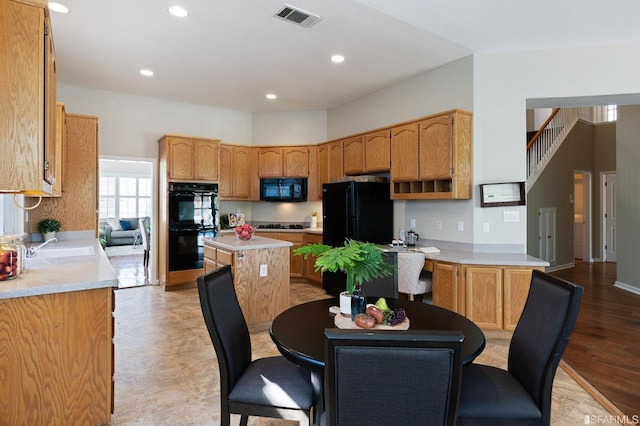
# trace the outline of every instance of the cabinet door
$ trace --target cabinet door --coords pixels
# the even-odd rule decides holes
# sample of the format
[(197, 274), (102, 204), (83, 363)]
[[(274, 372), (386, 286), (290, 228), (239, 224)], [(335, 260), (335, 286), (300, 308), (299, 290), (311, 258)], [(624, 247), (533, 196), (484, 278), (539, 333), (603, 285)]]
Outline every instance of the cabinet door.
[(390, 170), (390, 130), (384, 130), (365, 135), (365, 172), (381, 172)]
[(193, 163), (194, 173), (193, 177), (198, 180), (210, 180), (217, 181), (219, 177), (218, 171), (219, 167), (219, 143), (211, 141), (194, 140), (193, 154), (194, 152)]
[(57, 111), (56, 104), (56, 79), (55, 54), (50, 19), (46, 16), (45, 21), (46, 32), (45, 33), (45, 101), (44, 108), (45, 116), (44, 120), (45, 130), (45, 158), (46, 162), (44, 174), (45, 180), (53, 186), (52, 191), (52, 195), (58, 195), (53, 192), (56, 187), (58, 178), (61, 178), (61, 169), (60, 164), (62, 160), (58, 155), (56, 136)]
[(465, 272), (464, 276), (465, 282), (465, 316), (474, 322), (480, 327), (502, 329), (502, 315), (503, 311), (502, 300), (502, 269), (497, 267), (465, 267)]
[(168, 177), (171, 179), (193, 179), (194, 172), (193, 167), (193, 162), (194, 148), (192, 140), (183, 138), (170, 137), (172, 138), (167, 138), (168, 148)]
[(219, 153), (219, 160), (220, 164), (218, 193), (221, 198), (233, 197), (233, 168), (232, 164), (233, 158), (233, 147), (222, 144), (221, 143)]
[(58, 197), (62, 195), (63, 187), (64, 165), (66, 138), (66, 117), (64, 105), (63, 103), (56, 103), (56, 123), (55, 127), (56, 131), (55, 144), (55, 159), (54, 172), (55, 182), (52, 188), (52, 195)]
[(464, 308), (460, 304), (460, 287), (458, 281), (458, 265), (444, 262), (435, 262), (433, 274), (433, 288), (432, 292), (433, 304), (440, 307), (445, 308), (464, 315)]
[(332, 178), (341, 178), (344, 176), (343, 169), (343, 145), (342, 141), (339, 141), (330, 143), (329, 148), (329, 181), (330, 183)]
[(282, 148), (274, 147), (268, 148), (259, 148), (259, 173), (260, 177), (282, 177), (283, 175)]
[(322, 191), (322, 183), (330, 183), (330, 144), (325, 143), (318, 145), (318, 189), (319, 197), (321, 197)]
[[(319, 271), (315, 272), (315, 265), (316, 257), (308, 256), (304, 261), (304, 276), (311, 281), (318, 283), (322, 286), (322, 273)], [(322, 235), (318, 234), (305, 234), (305, 244), (322, 244)]]
[(233, 179), (233, 196), (240, 199), (249, 199), (251, 190), (250, 171), (250, 148), (240, 147), (233, 147), (233, 167), (232, 171)]
[(504, 303), (504, 330), (514, 330), (518, 322), (524, 308), (525, 303), (528, 296), (532, 272), (532, 268), (503, 268)]
[(452, 116), (449, 113), (444, 115), (432, 118), (420, 122), (419, 147), (419, 179), (438, 179), (451, 177), (453, 170), (452, 156), (453, 136)]
[(413, 123), (396, 127), (391, 130), (391, 170), (390, 175), (392, 181), (413, 180), (418, 179), (418, 139), (419, 135), (418, 128), (418, 124)]
[(344, 158), (343, 162), (344, 170), (343, 169), (345, 175), (355, 175), (365, 173), (365, 148), (364, 139), (361, 135), (356, 137), (350, 138), (343, 141), (343, 152)]
[(288, 147), (282, 148), (282, 156), (284, 172), (284, 176), (289, 177), (309, 177), (309, 149), (306, 147)]

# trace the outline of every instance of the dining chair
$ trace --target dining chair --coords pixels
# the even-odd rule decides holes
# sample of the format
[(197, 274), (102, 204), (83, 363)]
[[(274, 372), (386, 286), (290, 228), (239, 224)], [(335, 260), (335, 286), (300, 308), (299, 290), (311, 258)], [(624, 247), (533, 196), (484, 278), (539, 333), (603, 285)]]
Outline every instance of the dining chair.
[(404, 252), (398, 252), (398, 289), (399, 293), (407, 294), (410, 301), (414, 299), (418, 295), (418, 300), (422, 301), (423, 295), (432, 291), (432, 282), (431, 277), (427, 277), (425, 272), (424, 276), (422, 272), (425, 262), (424, 254), (420, 252), (408, 251)]
[(464, 368), (457, 425), (538, 425), (549, 426), (550, 420), (552, 386), (557, 367), (571, 335), (576, 321), (583, 291), (582, 287), (534, 269), (532, 275), (530, 288), (523, 312), (513, 334), (509, 349), (507, 370), (484, 365), (473, 364)]
[(221, 425), (229, 426), (231, 413), (241, 415), (240, 425), (247, 426), (248, 416), (256, 416), (295, 420), (311, 426), (310, 415), (313, 402), (310, 372), (279, 356), (260, 358), (252, 361), (252, 351), (249, 331), (236, 296), (230, 266), (227, 265), (198, 278), (197, 283), (203, 316), (217, 356), (220, 374), (220, 401)]
[(139, 218), (138, 220), (139, 230), (141, 238), (141, 245), (144, 249), (143, 264), (145, 269), (148, 268), (149, 259), (150, 251), (150, 240), (146, 223), (146, 217), (144, 218)]
[(454, 425), (459, 395), (462, 365), (463, 334), (459, 331), (391, 330), (361, 330), (326, 328), (325, 333), (325, 424), (331, 426), (366, 425), (370, 426), (395, 425), (409, 426), (418, 425)]

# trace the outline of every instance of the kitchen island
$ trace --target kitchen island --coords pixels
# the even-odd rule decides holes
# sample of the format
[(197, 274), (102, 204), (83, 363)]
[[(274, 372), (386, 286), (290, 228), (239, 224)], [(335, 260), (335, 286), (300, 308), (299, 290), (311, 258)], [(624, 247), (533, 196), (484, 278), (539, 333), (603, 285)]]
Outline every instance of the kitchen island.
[(204, 272), (208, 273), (224, 265), (231, 265), (235, 289), (240, 306), (248, 324), (274, 320), (276, 316), (289, 307), (289, 248), (293, 246), (291, 242), (258, 236), (254, 236), (249, 240), (241, 240), (234, 234), (204, 240)]
[(113, 385), (114, 289), (118, 284), (118, 280), (98, 241), (93, 239), (52, 242), (40, 250), (34, 258), (25, 259), (25, 270), (15, 279), (0, 282), (0, 389), (0, 424), (27, 424), (31, 425), (68, 424), (99, 425), (109, 423), (113, 409)]

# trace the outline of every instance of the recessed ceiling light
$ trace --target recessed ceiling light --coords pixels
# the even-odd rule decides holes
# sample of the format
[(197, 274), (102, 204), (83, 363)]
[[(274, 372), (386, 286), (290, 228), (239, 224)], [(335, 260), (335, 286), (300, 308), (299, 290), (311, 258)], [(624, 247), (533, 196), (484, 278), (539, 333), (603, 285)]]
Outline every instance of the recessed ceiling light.
[(53, 2), (49, 2), (48, 5), (49, 9), (56, 12), (65, 14), (70, 12), (69, 8), (61, 4)]
[(266, 97), (267, 99), (274, 100), (278, 97), (277, 96), (276, 94), (267, 94)]
[(341, 63), (345, 60), (344, 56), (340, 55), (334, 55), (331, 57), (331, 61), (335, 63)]
[(142, 69), (139, 71), (141, 75), (149, 77), (154, 75), (154, 72), (150, 70), (146, 69)]
[(189, 14), (187, 10), (180, 6), (173, 6), (169, 8), (168, 7), (168, 12), (172, 15), (178, 17), (185, 17)]

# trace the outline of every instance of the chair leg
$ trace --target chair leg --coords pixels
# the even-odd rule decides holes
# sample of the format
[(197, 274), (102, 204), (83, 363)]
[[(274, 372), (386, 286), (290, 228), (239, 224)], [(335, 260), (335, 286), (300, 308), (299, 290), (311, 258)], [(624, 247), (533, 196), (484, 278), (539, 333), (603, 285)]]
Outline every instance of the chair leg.
[(408, 297), (410, 301), (414, 301), (414, 294), (409, 294)]
[(240, 424), (240, 426), (247, 426), (248, 422), (248, 415), (241, 415)]

